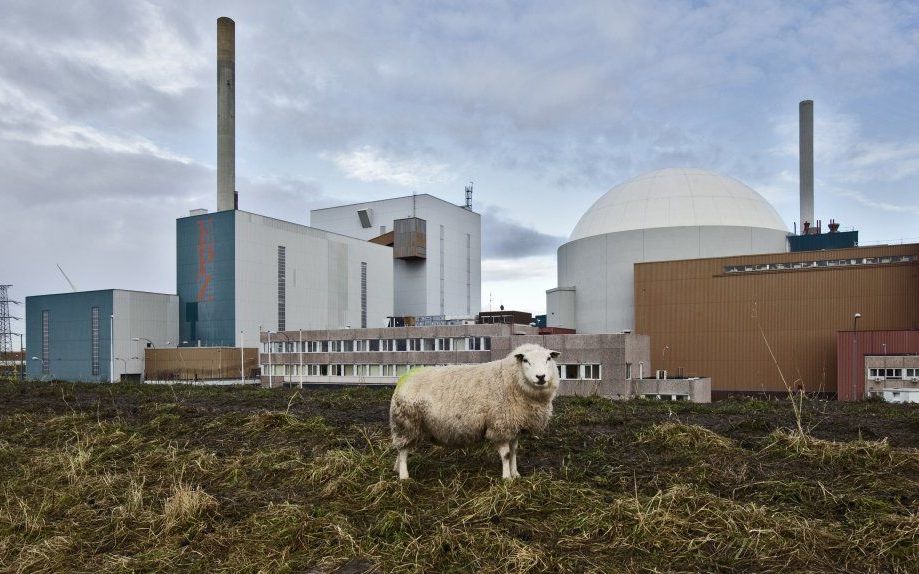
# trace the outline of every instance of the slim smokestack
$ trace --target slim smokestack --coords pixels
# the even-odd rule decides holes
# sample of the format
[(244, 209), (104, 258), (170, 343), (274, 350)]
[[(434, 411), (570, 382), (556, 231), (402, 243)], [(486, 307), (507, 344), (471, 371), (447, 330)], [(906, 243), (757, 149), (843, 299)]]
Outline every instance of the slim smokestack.
[(813, 229), (814, 219), (814, 171), (813, 148), (813, 100), (804, 100), (799, 103), (799, 171), (800, 193), (800, 221), (803, 234), (804, 222), (809, 222)]
[(226, 16), (217, 19), (217, 73), (218, 113), (217, 204), (217, 211), (231, 210), (236, 209), (235, 174), (235, 22)]

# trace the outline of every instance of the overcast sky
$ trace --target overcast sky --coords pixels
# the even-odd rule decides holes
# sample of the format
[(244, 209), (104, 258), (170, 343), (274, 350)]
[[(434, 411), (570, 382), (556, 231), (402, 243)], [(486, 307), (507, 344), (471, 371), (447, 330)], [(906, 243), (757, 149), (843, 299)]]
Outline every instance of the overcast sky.
[(309, 208), (420, 192), (462, 203), (465, 184), (475, 181), (474, 208), (484, 214), (483, 304), (543, 313), (546, 289), (555, 287), (555, 252), (588, 207), (613, 185), (649, 170), (666, 167), (699, 167), (735, 177), (766, 196), (790, 227), (797, 218), (797, 112), (800, 99), (815, 99), (816, 217), (859, 228), (862, 243), (919, 241), (919, 4), (912, 2), (652, 2), (285, 2), (55, 2), (0, 0), (0, 246), (0, 283), (13, 283), (13, 298), (70, 290), (55, 266), (60, 263), (80, 290), (115, 288), (175, 292), (175, 220), (193, 208), (216, 205), (216, 17), (228, 16), (236, 20), (237, 184), (242, 209), (307, 224)]

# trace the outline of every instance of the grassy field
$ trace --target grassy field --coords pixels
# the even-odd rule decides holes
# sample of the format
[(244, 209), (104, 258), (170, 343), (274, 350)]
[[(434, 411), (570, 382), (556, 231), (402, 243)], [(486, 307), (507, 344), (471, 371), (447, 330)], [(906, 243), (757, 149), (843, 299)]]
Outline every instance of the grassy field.
[(524, 437), (518, 458), (523, 479), (502, 482), (498, 457), (487, 447), (453, 451), (432, 446), (409, 458), (412, 481), (395, 481), (387, 424), (389, 389), (271, 391), (251, 389), (26, 383), (0, 385), (0, 570), (11, 572), (195, 571), (200, 572), (702, 572), (919, 572), (919, 407), (804, 401), (801, 436), (787, 401), (731, 400), (708, 405), (560, 398), (551, 427), (540, 437)]

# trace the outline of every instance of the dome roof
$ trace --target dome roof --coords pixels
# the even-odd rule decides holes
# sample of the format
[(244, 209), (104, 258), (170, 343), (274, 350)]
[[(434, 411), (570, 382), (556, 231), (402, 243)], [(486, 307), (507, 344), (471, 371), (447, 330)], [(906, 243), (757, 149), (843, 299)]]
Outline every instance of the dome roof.
[(620, 231), (669, 227), (700, 226), (738, 226), (773, 229), (788, 232), (787, 228), (774, 208), (756, 191), (735, 179), (699, 169), (669, 168), (644, 174), (614, 187), (596, 201), (581, 218), (571, 234), (570, 241)]

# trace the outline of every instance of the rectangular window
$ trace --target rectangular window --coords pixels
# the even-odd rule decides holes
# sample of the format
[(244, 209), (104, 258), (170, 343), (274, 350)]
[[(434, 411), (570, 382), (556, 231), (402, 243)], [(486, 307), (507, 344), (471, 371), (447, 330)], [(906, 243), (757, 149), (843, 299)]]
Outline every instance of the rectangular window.
[(355, 340), (353, 343), (353, 348), (354, 352), (362, 352), (366, 350), (366, 341), (364, 340)]
[(326, 353), (329, 352), (329, 341), (325, 340), (324, 340), (320, 342), (320, 352)]
[(341, 350), (341, 341), (337, 340), (332, 340), (330, 341), (329, 342), (329, 352), (340, 352)]
[(626, 378), (627, 380), (632, 378), (632, 364), (630, 363), (626, 363)]
[(380, 347), (380, 342), (382, 342), (378, 339), (372, 339), (368, 340), (368, 350), (371, 352), (376, 352), (381, 350)]
[(352, 352), (353, 350), (354, 345), (354, 341), (350, 340), (343, 340), (341, 343), (341, 352)]
[(439, 338), (436, 340), (437, 346), (437, 350), (442, 351), (449, 351), (452, 349), (451, 342), (451, 338)]
[(582, 378), (590, 380), (597, 380), (601, 379), (600, 370), (600, 364), (586, 364), (582, 365), (583, 369), (583, 374)]
[(379, 365), (368, 365), (368, 376), (377, 377), (381, 376), (381, 366)]
[(468, 349), (471, 350), (481, 351), (484, 350), (490, 350), (491, 344), (490, 337), (470, 337), (468, 340)]
[(427, 338), (422, 340), (422, 350), (427, 351), (432, 351), (436, 350), (435, 345), (435, 339)]
[(400, 365), (396, 365), (396, 369), (395, 372), (396, 376), (400, 376), (408, 372), (409, 368), (409, 365), (403, 364), (398, 364)]
[(361, 320), (361, 328), (367, 328), (367, 262), (361, 262)]
[(42, 317), (41, 354), (41, 364), (42, 374), (50, 374), (50, 317), (51, 315), (50, 310), (42, 310)]
[(307, 341), (307, 352), (312, 353), (320, 352), (319, 351), (319, 342), (317, 341)]
[(278, 312), (278, 331), (282, 331), (286, 330), (286, 246), (277, 246), (277, 278)]
[(384, 339), (380, 341), (380, 351), (392, 352), (395, 348), (394, 344), (394, 340), (390, 339)]
[(408, 339), (408, 351), (421, 351), (422, 349), (421, 347), (422, 341), (421, 339)]
[(560, 378), (570, 380), (577, 380), (579, 377), (579, 365), (575, 364), (571, 365), (562, 365), (562, 374)]
[(877, 377), (877, 370), (876, 368), (872, 368), (870, 369), (869, 370), (869, 376), (872, 377)]
[(453, 338), (451, 343), (452, 345), (452, 349), (456, 351), (463, 351), (468, 350), (468, 339), (464, 337), (462, 338)]
[(92, 375), (96, 376), (100, 375), (100, 307), (91, 307), (91, 363)]
[(396, 351), (405, 352), (407, 349), (407, 344), (406, 339), (396, 339), (395, 342), (395, 349)]
[(385, 364), (381, 366), (382, 376), (388, 376), (390, 377), (395, 376), (395, 365), (391, 364)]

